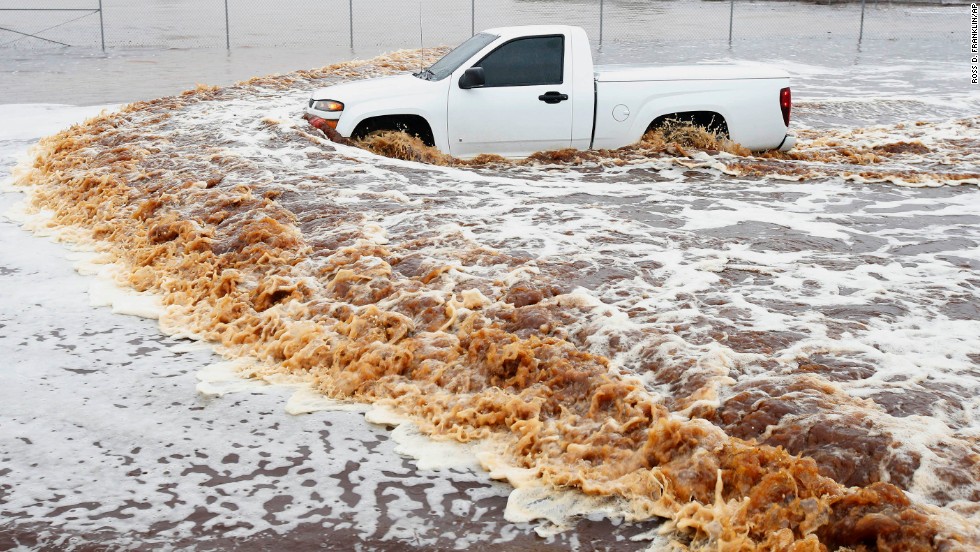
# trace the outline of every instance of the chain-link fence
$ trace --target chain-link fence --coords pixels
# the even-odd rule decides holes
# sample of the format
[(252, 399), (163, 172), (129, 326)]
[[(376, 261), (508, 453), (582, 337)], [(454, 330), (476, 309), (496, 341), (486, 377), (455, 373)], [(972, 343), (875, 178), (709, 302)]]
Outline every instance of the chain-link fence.
[(98, 0), (53, 0), (50, 4), (42, 6), (35, 2), (13, 2), (6, 0), (0, 0), (0, 48), (11, 48), (66, 47), (70, 46), (105, 47), (102, 34), (104, 26), (100, 20), (102, 13)]
[(943, 39), (964, 40), (969, 31), (969, 5), (933, 2), (897, 3), (872, 0), (830, 3), (755, 0), (419, 0), (103, 0), (0, 0), (0, 48), (129, 47), (182, 48), (218, 47), (243, 48), (291, 46), (412, 47), (418, 45), (455, 44), (481, 29), (507, 25), (559, 23), (583, 26), (595, 43), (685, 40), (690, 41), (734, 41), (765, 38), (829, 38), (852, 41), (867, 40)]

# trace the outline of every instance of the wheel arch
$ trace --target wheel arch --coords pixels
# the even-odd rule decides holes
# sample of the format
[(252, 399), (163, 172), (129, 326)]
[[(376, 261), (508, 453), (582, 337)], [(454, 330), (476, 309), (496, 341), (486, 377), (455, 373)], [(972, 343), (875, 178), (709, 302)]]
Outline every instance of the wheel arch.
[(416, 114), (400, 113), (396, 114), (385, 114), (366, 117), (358, 121), (351, 133), (350, 138), (357, 140), (377, 131), (401, 131), (419, 137), (427, 146), (435, 146), (435, 139), (432, 126), (424, 116)]
[(662, 114), (654, 118), (647, 127), (644, 133), (664, 127), (675, 122), (682, 124), (688, 124), (703, 127), (725, 138), (730, 138), (730, 132), (727, 121), (723, 115), (715, 111), (705, 110), (699, 110), (695, 111), (685, 111)]

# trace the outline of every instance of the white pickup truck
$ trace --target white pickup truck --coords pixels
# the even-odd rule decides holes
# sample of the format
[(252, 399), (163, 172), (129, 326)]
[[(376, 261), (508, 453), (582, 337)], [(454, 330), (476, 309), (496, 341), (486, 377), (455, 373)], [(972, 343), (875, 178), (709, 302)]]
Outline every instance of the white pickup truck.
[(580, 27), (549, 25), (490, 29), (473, 36), (430, 67), (417, 73), (356, 81), (314, 90), (306, 110), (311, 121), (334, 129), (343, 136), (357, 139), (379, 130), (404, 130), (453, 157), (467, 158), (486, 153), (520, 158), (541, 150), (618, 148), (636, 142), (649, 130), (674, 119), (707, 127), (754, 151), (773, 149), (789, 150), (796, 140), (788, 131), (791, 103), (788, 73), (768, 68), (709, 65), (650, 67), (615, 66), (594, 67), (588, 36)]

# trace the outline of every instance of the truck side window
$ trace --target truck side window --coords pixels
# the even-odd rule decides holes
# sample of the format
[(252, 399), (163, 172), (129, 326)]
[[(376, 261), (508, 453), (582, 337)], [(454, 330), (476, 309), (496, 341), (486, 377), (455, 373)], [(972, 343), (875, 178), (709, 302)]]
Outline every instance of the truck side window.
[(563, 79), (564, 37), (560, 35), (516, 39), (501, 46), (489, 54), (476, 65), (483, 68), (485, 73), (485, 87), (519, 86), (561, 84)]

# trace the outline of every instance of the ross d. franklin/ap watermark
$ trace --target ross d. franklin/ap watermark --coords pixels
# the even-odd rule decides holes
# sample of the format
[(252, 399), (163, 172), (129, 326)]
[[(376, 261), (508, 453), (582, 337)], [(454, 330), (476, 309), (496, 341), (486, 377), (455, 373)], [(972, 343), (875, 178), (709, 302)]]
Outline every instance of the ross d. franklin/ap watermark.
[(971, 51), (972, 55), (971, 60), (971, 80), (972, 84), (978, 84), (978, 7), (977, 3), (971, 3)]

